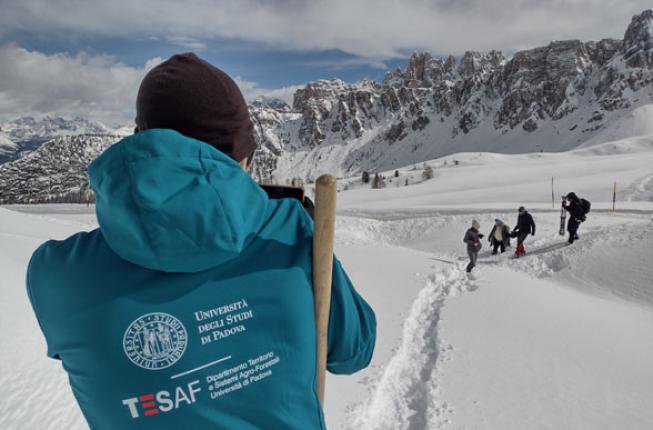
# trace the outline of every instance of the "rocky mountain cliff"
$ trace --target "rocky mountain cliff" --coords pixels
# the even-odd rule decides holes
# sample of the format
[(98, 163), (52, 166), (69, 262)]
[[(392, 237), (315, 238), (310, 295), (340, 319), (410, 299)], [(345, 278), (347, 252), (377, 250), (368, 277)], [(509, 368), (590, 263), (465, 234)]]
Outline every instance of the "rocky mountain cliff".
[(413, 53), (406, 68), (387, 72), (382, 82), (366, 81), (351, 85), (337, 79), (314, 82), (295, 93), (292, 109), (276, 109), (269, 103), (253, 105), (251, 111), (260, 148), (255, 158), (255, 173), (261, 178), (283, 179), (297, 176), (309, 180), (324, 172), (334, 172), (340, 175), (356, 174), (363, 170), (385, 170), (462, 151), (530, 152), (563, 150), (635, 134), (653, 133), (653, 10), (648, 10), (633, 17), (622, 40), (607, 39), (589, 42), (574, 40), (552, 42), (547, 46), (516, 52), (510, 59), (499, 50), (485, 53), (467, 52), (461, 57), (434, 58), (428, 53)]
[[(384, 171), (463, 151), (514, 153), (561, 151), (639, 134), (653, 133), (653, 10), (648, 10), (633, 17), (622, 40), (605, 39), (595, 42), (555, 41), (546, 46), (517, 52), (510, 58), (499, 51), (465, 53), (460, 57), (436, 58), (427, 53), (414, 53), (405, 68), (387, 72), (382, 82), (368, 81), (351, 84), (335, 79), (310, 83), (295, 93), (292, 107), (276, 99), (262, 98), (251, 103), (250, 109), (259, 148), (254, 156), (254, 177), (278, 182), (298, 178), (310, 181), (326, 171), (341, 176), (358, 174), (362, 171)], [(112, 130), (101, 124), (81, 119), (24, 118), (0, 125), (0, 203), (17, 203), (59, 201), (79, 201), (88, 185), (85, 167), (105, 149), (130, 132), (131, 128)]]

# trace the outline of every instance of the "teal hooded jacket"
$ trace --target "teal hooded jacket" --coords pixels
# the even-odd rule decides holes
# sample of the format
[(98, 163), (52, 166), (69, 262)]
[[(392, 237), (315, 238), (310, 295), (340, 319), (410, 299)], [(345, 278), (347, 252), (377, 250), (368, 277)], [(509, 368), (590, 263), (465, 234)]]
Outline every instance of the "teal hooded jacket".
[[(325, 429), (322, 411), (316, 393), (316, 341), (311, 277), (312, 221), (298, 201), (287, 199), (272, 200), (232, 159), (205, 143), (184, 136), (172, 130), (156, 129), (137, 133), (110, 147), (89, 167), (89, 176), (96, 195), (99, 229), (78, 233), (62, 241), (47, 241), (32, 255), (27, 274), (27, 291), (47, 343), (49, 357), (60, 359), (68, 374), (72, 390), (91, 430), (155, 429)], [(339, 262), (334, 258), (328, 345), (328, 371), (347, 375), (368, 366), (374, 348), (376, 323), (373, 311), (356, 292)]]

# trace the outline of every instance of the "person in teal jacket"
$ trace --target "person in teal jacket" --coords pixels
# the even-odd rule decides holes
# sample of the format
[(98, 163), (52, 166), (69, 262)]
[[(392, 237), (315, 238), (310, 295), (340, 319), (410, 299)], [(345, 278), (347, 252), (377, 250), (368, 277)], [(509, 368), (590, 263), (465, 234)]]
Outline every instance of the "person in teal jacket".
[[(316, 342), (311, 274), (313, 222), (298, 200), (269, 198), (244, 170), (254, 150), (252, 128), (240, 90), (227, 75), (190, 53), (173, 57), (148, 73), (140, 87), (137, 105), (137, 132), (110, 147), (89, 166), (88, 173), (95, 194), (99, 229), (78, 233), (62, 241), (47, 241), (34, 252), (27, 271), (27, 291), (47, 344), (48, 356), (60, 360), (68, 374), (71, 387), (91, 430), (160, 429), (325, 429), (323, 414), (316, 392)], [(338, 260), (334, 258), (328, 345), (328, 371), (338, 374), (351, 374), (369, 365), (374, 348), (376, 324), (373, 311), (355, 290)], [(178, 116), (166, 114), (166, 108), (180, 112)]]

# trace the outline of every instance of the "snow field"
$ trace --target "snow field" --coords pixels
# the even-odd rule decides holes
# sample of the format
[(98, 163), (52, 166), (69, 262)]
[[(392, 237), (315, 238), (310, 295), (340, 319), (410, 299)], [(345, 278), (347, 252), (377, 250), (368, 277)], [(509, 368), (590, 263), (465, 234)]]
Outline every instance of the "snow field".
[[(653, 136), (645, 136), (559, 154), (502, 155), (481, 153), (457, 154), (460, 166), (435, 169), (435, 178), (413, 186), (376, 190), (356, 189), (340, 193), (335, 250), (359, 291), (376, 311), (378, 323), (377, 344), (370, 368), (349, 377), (328, 375), (325, 412), (329, 429), (470, 429), (522, 430), (527, 429), (653, 429), (653, 278), (653, 204), (645, 199), (653, 190)], [(89, 207), (66, 205), (0, 208), (0, 319), (2, 347), (0, 373), (0, 429), (86, 429), (59, 362), (46, 358), (43, 339), (25, 294), (24, 275), (29, 256), (38, 245), (49, 238), (59, 239), (97, 225)], [(489, 256), (487, 237), (472, 279), (464, 273), (465, 248), (461, 238), (473, 219), (480, 220), (482, 233), (488, 234), (496, 216), (514, 227), (519, 204), (525, 204), (537, 221), (537, 234), (526, 241), (527, 257), (511, 260), (508, 254)], [(558, 233), (559, 209), (550, 207), (550, 176), (556, 177), (556, 195), (572, 190), (593, 201), (593, 209), (580, 229), (580, 241), (569, 247)], [(616, 179), (622, 192), (617, 213), (608, 213), (611, 195), (604, 197)]]
[(15, 212), (0, 208), (0, 326), (3, 330), (0, 337), (2, 347), (0, 373), (0, 429), (7, 430), (41, 429), (46, 430), (79, 430), (88, 428), (81, 418), (81, 414), (74, 399), (65, 374), (59, 362), (47, 358), (44, 341), (28, 300), (25, 285), (26, 266), (33, 251), (44, 241), (50, 238), (62, 239), (79, 230), (80, 224), (59, 222), (34, 215)]
[[(397, 187), (390, 183), (384, 189), (370, 190), (369, 186), (340, 193), (339, 203), (342, 213), (383, 211), (412, 209), (479, 208), (497, 208), (510, 202), (515, 209), (521, 204), (532, 204), (551, 209), (551, 178), (554, 178), (554, 206), (559, 207), (560, 196), (572, 190), (593, 202), (593, 209), (611, 209), (613, 185), (617, 181), (618, 208), (626, 209), (632, 200), (645, 200), (649, 193), (653, 193), (650, 167), (653, 162), (653, 134), (603, 144), (564, 153), (541, 153), (512, 155), (477, 152), (457, 154), (428, 162), (434, 169), (434, 178), (425, 182), (421, 178), (423, 162), (399, 170), (401, 182), (408, 176), (412, 185)], [(383, 174), (390, 179), (395, 171), (388, 171)], [(458, 160), (459, 166), (453, 166), (453, 160)], [(357, 179), (348, 180), (356, 183)]]
[(451, 426), (441, 428), (492, 429), (648, 429), (653, 426), (653, 413), (649, 406), (653, 400), (653, 372), (650, 365), (653, 354), (653, 314), (652, 309), (585, 294), (548, 280), (536, 280), (524, 273), (509, 272), (493, 267), (483, 268), (478, 291), (448, 301), (441, 314), (439, 338), (453, 346), (446, 359), (437, 363), (442, 400), (447, 402), (455, 413)]
[[(648, 428), (653, 421), (653, 414), (644, 405), (653, 398), (653, 374), (644, 357), (653, 358), (653, 309), (651, 305), (653, 270), (642, 261), (653, 255), (653, 243), (640, 233), (651, 229), (650, 217), (639, 215), (593, 215), (583, 227), (580, 241), (569, 247), (557, 233), (558, 218), (552, 213), (534, 214), (540, 233), (526, 242), (531, 254), (515, 261), (507, 255), (490, 256), (486, 244), (473, 280), (466, 277), (461, 234), (471, 218), (489, 218), (488, 214), (471, 213), (397, 220), (341, 219), (337, 236), (351, 242), (351, 229), (363, 243), (371, 245), (375, 234), (382, 246), (415, 247), (432, 262), (422, 290), (418, 293), (403, 324), (399, 345), (376, 376), (366, 399), (349, 409), (336, 428), (391, 429), (486, 428), (517, 429), (579, 429)], [(633, 247), (642, 258), (630, 263), (639, 270), (624, 283), (608, 275), (628, 266), (631, 255), (620, 256), (620, 243)], [(376, 293), (365, 290), (366, 283), (354, 276), (354, 281), (372, 301)], [(595, 260), (593, 277), (585, 277), (587, 260)], [(375, 249), (368, 249), (368, 258), (374, 258)], [(605, 252), (604, 258), (593, 257), (595, 252)], [(459, 252), (446, 251), (456, 244)], [(486, 220), (481, 230), (490, 230)], [(394, 266), (401, 271), (401, 261)]]

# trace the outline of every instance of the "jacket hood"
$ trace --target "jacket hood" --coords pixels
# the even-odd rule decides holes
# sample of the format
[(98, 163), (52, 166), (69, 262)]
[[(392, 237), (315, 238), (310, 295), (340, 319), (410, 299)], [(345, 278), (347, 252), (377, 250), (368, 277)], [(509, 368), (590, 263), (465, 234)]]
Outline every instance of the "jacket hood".
[(169, 272), (197, 272), (219, 265), (236, 257), (248, 246), (265, 222), (269, 200), (266, 194), (234, 160), (206, 143), (185, 136), (173, 130), (163, 129), (151, 129), (128, 137), (110, 147), (90, 165), (88, 171), (91, 184), (96, 196), (96, 211), (101, 233), (112, 250), (122, 258), (145, 268)]

